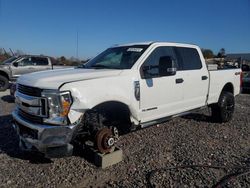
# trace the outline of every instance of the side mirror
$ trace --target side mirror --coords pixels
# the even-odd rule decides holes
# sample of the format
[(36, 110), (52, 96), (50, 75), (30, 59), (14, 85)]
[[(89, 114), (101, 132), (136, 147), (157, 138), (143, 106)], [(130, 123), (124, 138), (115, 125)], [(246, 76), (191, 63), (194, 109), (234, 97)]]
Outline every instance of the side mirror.
[(18, 67), (18, 62), (14, 62), (13, 65), (14, 67)]
[(168, 76), (175, 75), (177, 70), (175, 66), (175, 64), (172, 58), (170, 57), (172, 56), (162, 56), (161, 58), (160, 56), (159, 65), (159, 75), (162, 76)]

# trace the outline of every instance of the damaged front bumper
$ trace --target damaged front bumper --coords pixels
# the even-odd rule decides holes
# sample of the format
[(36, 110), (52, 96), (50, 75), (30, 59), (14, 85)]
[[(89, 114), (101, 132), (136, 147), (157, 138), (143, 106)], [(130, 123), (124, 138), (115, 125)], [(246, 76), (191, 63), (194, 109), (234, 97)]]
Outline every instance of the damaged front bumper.
[(12, 113), (13, 119), (13, 126), (19, 136), (20, 140), (19, 144), (21, 149), (31, 151), (38, 151), (44, 154), (48, 158), (52, 158), (68, 156), (72, 155), (73, 147), (70, 143), (72, 138), (73, 133), (77, 125), (61, 126), (54, 126), (50, 125), (38, 124), (31, 123), (19, 116), (17, 110)]

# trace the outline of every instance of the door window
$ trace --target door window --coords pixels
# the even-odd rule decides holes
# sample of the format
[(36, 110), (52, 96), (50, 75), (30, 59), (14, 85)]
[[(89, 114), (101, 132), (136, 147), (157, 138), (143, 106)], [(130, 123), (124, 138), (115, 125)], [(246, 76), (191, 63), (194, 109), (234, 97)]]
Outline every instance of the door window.
[(20, 62), (19, 60), (18, 66), (29, 66), (33, 65), (33, 63), (31, 59), (32, 58), (23, 58)]
[(179, 70), (192, 70), (201, 69), (202, 67), (202, 63), (200, 59), (200, 57), (196, 49), (194, 48), (176, 47), (174, 47), (174, 50), (176, 54), (178, 62), (178, 66)]
[(32, 57), (32, 61), (34, 65), (41, 66), (46, 66), (50, 63), (48, 63), (48, 58), (34, 57)]
[(159, 64), (160, 58), (166, 56), (170, 56), (175, 63), (176, 68), (178, 69), (176, 61), (176, 57), (174, 52), (173, 47), (157, 47), (149, 56), (143, 64), (141, 68), (141, 74), (142, 78), (152, 78), (159, 77)]

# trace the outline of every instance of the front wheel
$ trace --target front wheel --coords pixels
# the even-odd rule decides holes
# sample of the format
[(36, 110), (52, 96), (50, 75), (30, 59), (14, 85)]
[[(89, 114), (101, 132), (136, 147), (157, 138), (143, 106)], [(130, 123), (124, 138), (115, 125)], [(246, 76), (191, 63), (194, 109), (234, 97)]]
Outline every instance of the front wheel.
[(112, 125), (112, 124), (109, 120), (107, 114), (102, 111), (94, 110), (90, 110), (85, 113), (81, 123), (78, 126), (73, 135), (72, 140), (74, 147), (77, 150), (84, 145), (89, 141), (93, 143), (94, 148), (100, 152), (101, 153), (105, 154), (113, 151), (115, 142), (118, 140), (118, 131), (116, 127)]
[(9, 80), (5, 77), (0, 75), (0, 91), (4, 91), (8, 89), (9, 85)]
[(214, 104), (211, 106), (212, 114), (212, 119), (216, 121), (217, 122), (223, 123), (224, 122), (228, 122), (232, 119), (235, 107), (235, 101), (234, 96), (232, 93), (228, 92), (222, 92), (219, 99), (218, 103)]

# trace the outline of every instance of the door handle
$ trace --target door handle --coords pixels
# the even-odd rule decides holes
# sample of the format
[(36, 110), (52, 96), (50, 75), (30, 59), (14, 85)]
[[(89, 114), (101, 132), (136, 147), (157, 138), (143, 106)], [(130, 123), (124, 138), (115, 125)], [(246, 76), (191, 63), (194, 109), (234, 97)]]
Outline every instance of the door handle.
[(202, 80), (207, 80), (208, 78), (208, 76), (202, 76), (202, 78), (201, 76)]
[(184, 82), (185, 81), (181, 78), (177, 78), (179, 79), (176, 79), (176, 84), (179, 84)]

